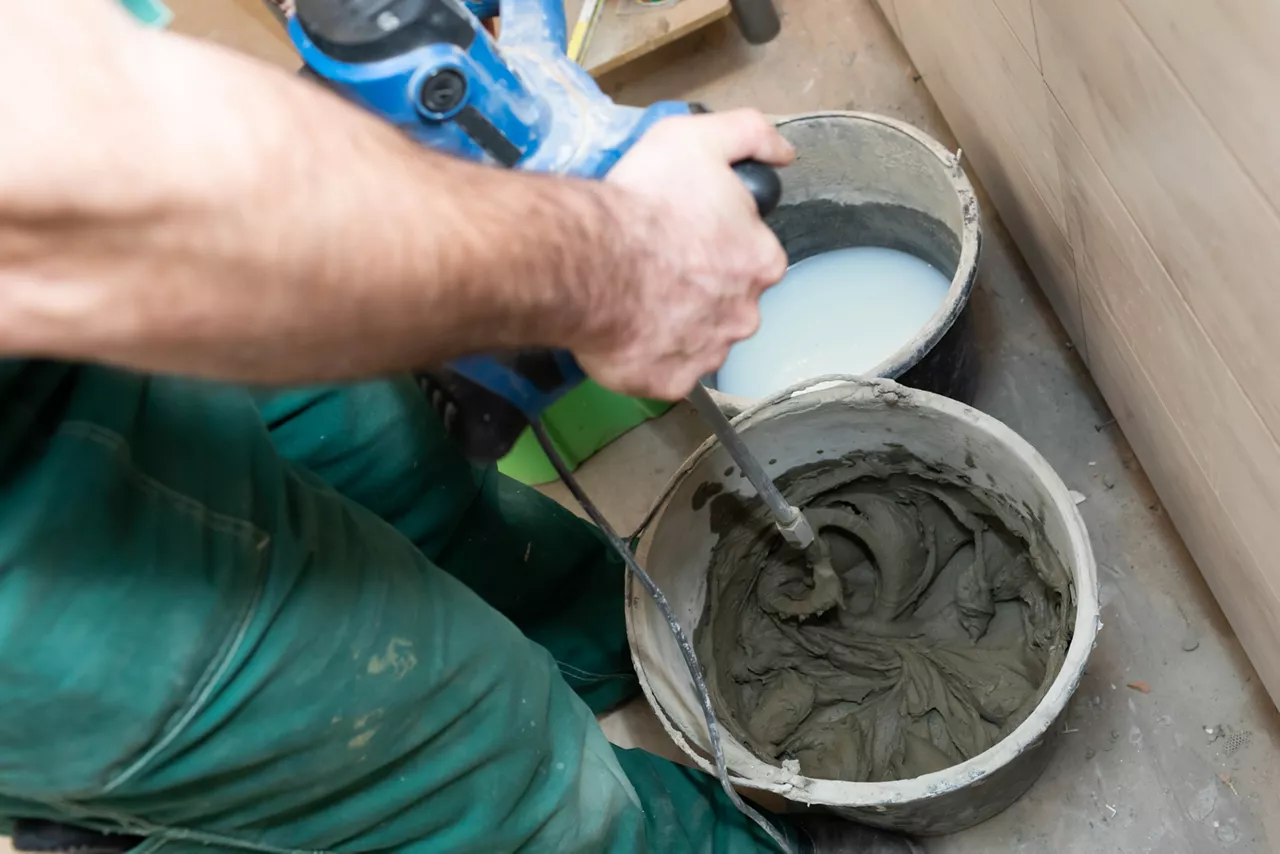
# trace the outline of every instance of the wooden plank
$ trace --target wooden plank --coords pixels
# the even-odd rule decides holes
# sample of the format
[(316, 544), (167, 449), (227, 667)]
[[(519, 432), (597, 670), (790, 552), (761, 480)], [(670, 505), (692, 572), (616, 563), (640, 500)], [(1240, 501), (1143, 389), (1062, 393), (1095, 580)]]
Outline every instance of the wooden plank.
[[(1074, 260), (1065, 223), (1060, 223), (1036, 189), (1036, 184), (1024, 169), (1007, 169), (1008, 197), (996, 202), (1005, 223), (1046, 296), (1084, 361), (1088, 363), (1088, 343), (1081, 316), (1080, 298)], [(1057, 111), (1056, 105), (1049, 99), (1051, 113)]]
[(1257, 409), (1273, 436), (1280, 430), (1280, 383), (1275, 370), (1274, 342), (1280, 323), (1280, 305), (1273, 277), (1280, 266), (1280, 220), (1118, 0), (1035, 0), (1036, 20), (1045, 78), (1067, 115), (1212, 342)]
[[(1058, 224), (1007, 140), (960, 105), (949, 110), (944, 105), (943, 110), (962, 144), (967, 168), (972, 168), (1000, 214), (1002, 220), (1017, 244), (1027, 264), (1083, 359), (1088, 362), (1088, 344), (1081, 318), (1081, 309), (1073, 257), (1066, 232)], [(957, 95), (946, 100), (954, 105), (960, 100)]]
[(1280, 515), (1280, 449), (1074, 129), (1064, 121), (1056, 127), (1065, 172), (1069, 174), (1067, 203), (1070, 235), (1082, 299), (1091, 371), (1165, 502), (1210, 585), (1273, 696), (1280, 696), (1280, 572), (1271, 558), (1272, 529)]
[[(1280, 697), (1280, 574), (1270, 541), (1280, 507), (1280, 382), (1274, 370), (1274, 329), (1280, 329), (1280, 293), (1273, 284), (1280, 261), (1280, 170), (1270, 162), (1280, 127), (1269, 90), (1280, 77), (1280, 9), (1261, 9), (1260, 0), (1209, 0), (1183, 10), (1154, 0), (1032, 0), (1032, 32), (1049, 94), (1040, 106), (1028, 92), (1030, 57), (1020, 66), (978, 2), (964, 4), (974, 21), (968, 28), (950, 0), (894, 0), (903, 39), (1038, 277), (1061, 280), (1066, 265), (1053, 249), (1068, 246), (1087, 363), (1273, 697)], [(1035, 146), (1039, 136), (1026, 122), (1047, 122), (1067, 235), (1057, 242), (1035, 213), (1052, 206)], [(997, 3), (1020, 44), (1027, 38), (1011, 0), (985, 0)], [(1026, 121), (1006, 117), (1031, 103)], [(1046, 287), (1063, 316), (1063, 294)]]
[(1280, 138), (1280, 113), (1277, 109), (1276, 85), (1280, 78), (1280, 5), (1272, 0), (1198, 0), (1192, 3), (1171, 4), (1166, 0), (1124, 0), (1126, 7), (1212, 125), (1273, 205), (1280, 208), (1280, 167), (1277, 163), (1277, 142)]
[(906, 47), (930, 86), (942, 79), (967, 98), (977, 99), (975, 114), (983, 123), (998, 126), (1014, 146), (1018, 158), (1060, 227), (1065, 228), (1057, 160), (1050, 130), (1047, 93), (1041, 75), (992, 0), (894, 0)]
[[(636, 0), (604, 0), (582, 64), (591, 75), (599, 76), (730, 14), (730, 0), (682, 0), (669, 4), (658, 5), (641, 3)], [(582, 5), (582, 0), (565, 0), (566, 15), (571, 29)]]
[(1036, 39), (1031, 0), (994, 0), (995, 4), (1037, 68), (1040, 64), (1039, 54)]
[(1162, 402), (1127, 347), (1117, 322), (1096, 305), (1087, 289), (1082, 299), (1086, 328), (1091, 344), (1090, 371), (1152, 482), (1170, 516), (1236, 631), (1263, 683), (1273, 698), (1280, 697), (1280, 662), (1276, 661), (1280, 646), (1279, 621), (1270, 599), (1254, 598), (1255, 586), (1232, 570), (1252, 562), (1229, 511), (1215, 495), (1195, 463), (1188, 442), (1177, 433), (1171, 414), (1161, 408)]
[[(967, 167), (973, 170), (995, 204), (1037, 280), (1083, 357), (1087, 358), (1087, 344), (1083, 330), (1073, 262), (1065, 230), (1065, 215), (1059, 205), (1056, 214), (1038, 188), (1057, 179), (1056, 161), (1051, 176), (1037, 180), (1023, 163), (1024, 150), (1011, 127), (992, 118), (1008, 110), (1008, 102), (971, 73), (962, 55), (976, 48), (987, 49), (983, 42), (959, 46), (945, 25), (936, 30), (929, 11), (940, 9), (930, 0), (896, 0), (907, 46), (939, 106), (963, 146)], [(1048, 150), (1053, 148), (1047, 109), (1057, 110), (1036, 71), (1029, 70), (1040, 87), (1039, 102), (1046, 108), (1044, 133)], [(973, 4), (990, 4), (990, 0), (973, 0)], [(1030, 64), (1023, 53), (1024, 69)]]

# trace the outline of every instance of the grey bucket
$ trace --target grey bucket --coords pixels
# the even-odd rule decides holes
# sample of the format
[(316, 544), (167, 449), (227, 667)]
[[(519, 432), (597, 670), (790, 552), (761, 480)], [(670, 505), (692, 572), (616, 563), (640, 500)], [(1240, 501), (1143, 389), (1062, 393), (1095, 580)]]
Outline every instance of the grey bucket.
[[(888, 117), (863, 112), (827, 111), (779, 118), (776, 126), (797, 149), (797, 161), (782, 171), (783, 195), (779, 208), (766, 219), (794, 263), (823, 251), (854, 246), (883, 246), (916, 255), (952, 278), (944, 302), (914, 337), (866, 374), (970, 402), (976, 382), (977, 363), (970, 337), (967, 307), (977, 274), (981, 240), (979, 208), (972, 186), (961, 167), (960, 156), (914, 126)], [(754, 401), (719, 393), (714, 375), (703, 380), (723, 408), (737, 412)]]
[[(1039, 537), (1071, 573), (1076, 612), (1073, 635), (1062, 667), (1032, 714), (994, 747), (960, 765), (912, 779), (879, 783), (814, 779), (761, 760), (722, 729), (723, 746), (732, 777), (743, 786), (768, 791), (803, 804), (820, 805), (866, 823), (924, 835), (953, 832), (979, 823), (1009, 806), (1029, 788), (1047, 764), (1065, 706), (1079, 683), (1099, 628), (1096, 566), (1083, 522), (1063, 482), (1038, 452), (1004, 424), (966, 405), (889, 381), (845, 377), (773, 396), (733, 419), (744, 438), (773, 477), (797, 467), (858, 452), (903, 451), (959, 484), (975, 484), (1028, 520), (1022, 536)], [(708, 440), (681, 466), (656, 504), (639, 550), (643, 564), (665, 593), (685, 631), (692, 637), (704, 612), (709, 555), (717, 537), (711, 530), (710, 505), (694, 497), (710, 482), (748, 497), (753, 492), (742, 478), (723, 476), (733, 462), (715, 439)], [(627, 626), (635, 668), (646, 696), (666, 731), (693, 762), (710, 772), (704, 724), (692, 684), (665, 620), (634, 580), (629, 580), (626, 599)]]

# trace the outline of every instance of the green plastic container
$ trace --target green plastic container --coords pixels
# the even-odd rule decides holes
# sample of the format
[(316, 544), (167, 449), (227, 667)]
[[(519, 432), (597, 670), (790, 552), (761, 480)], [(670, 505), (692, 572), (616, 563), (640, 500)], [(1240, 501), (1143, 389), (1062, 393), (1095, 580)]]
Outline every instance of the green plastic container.
[[(634, 427), (667, 411), (672, 403), (632, 398), (607, 390), (588, 380), (567, 394), (544, 413), (542, 421), (557, 450), (571, 469), (575, 469), (598, 450)], [(556, 480), (557, 474), (531, 432), (526, 430), (508, 455), (497, 463), (500, 471), (526, 484), (533, 485)]]

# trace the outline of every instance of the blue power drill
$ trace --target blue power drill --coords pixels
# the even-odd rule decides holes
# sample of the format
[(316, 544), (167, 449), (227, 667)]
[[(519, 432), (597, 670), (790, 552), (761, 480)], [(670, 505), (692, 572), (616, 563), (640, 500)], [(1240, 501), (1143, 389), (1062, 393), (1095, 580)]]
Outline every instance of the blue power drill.
[[(383, 118), (424, 144), (459, 157), (505, 167), (595, 179), (602, 178), (649, 127), (662, 118), (704, 111), (698, 105), (662, 101), (644, 109), (615, 105), (582, 68), (567, 58), (564, 0), (381, 0), (298, 0), (288, 31), (305, 64), (304, 73)], [(569, 353), (549, 349), (473, 356), (418, 374), (423, 390), (471, 459), (495, 460), (507, 453), (527, 424), (586, 377)], [(770, 166), (746, 160), (733, 166), (754, 196), (762, 216), (774, 208), (782, 195), (778, 175)], [(480, 21), (500, 13), (501, 37), (495, 42)]]

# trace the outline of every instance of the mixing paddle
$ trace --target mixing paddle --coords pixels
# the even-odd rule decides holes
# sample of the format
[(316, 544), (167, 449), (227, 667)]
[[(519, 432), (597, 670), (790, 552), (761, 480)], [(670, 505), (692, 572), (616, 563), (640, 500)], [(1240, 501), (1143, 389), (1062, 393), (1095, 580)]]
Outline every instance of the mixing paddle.
[(832, 566), (829, 549), (800, 509), (787, 501), (703, 385), (699, 383), (688, 396), (700, 415), (712, 428), (719, 440), (755, 489), (768, 508), (782, 537), (787, 543), (804, 552), (813, 572), (812, 587), (805, 596), (788, 603), (785, 615), (802, 620), (820, 615), (843, 602), (843, 591), (840, 579)]

